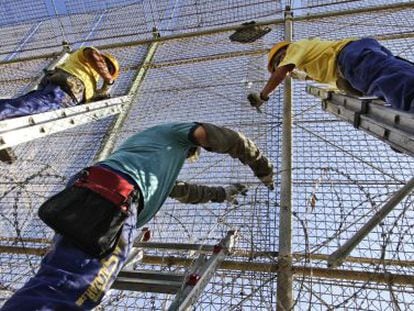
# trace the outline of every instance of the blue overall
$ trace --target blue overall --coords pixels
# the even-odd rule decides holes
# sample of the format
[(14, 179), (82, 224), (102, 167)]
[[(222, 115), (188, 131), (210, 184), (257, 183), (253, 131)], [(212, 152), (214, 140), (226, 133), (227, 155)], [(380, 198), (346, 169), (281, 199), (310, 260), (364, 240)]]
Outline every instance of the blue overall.
[[(111, 286), (126, 260), (138, 232), (136, 227), (137, 207), (132, 205), (130, 215), (125, 221), (119, 241), (114, 251), (102, 260), (92, 257), (58, 234), (54, 237), (51, 249), (42, 260), (39, 270), (30, 280), (7, 301), (1, 310), (42, 311), (62, 310), (66, 311), (79, 310), (90, 310), (97, 306), (101, 301), (105, 293)], [(77, 178), (76, 174), (68, 183), (72, 184)]]
[[(38, 272), (19, 290), (7, 301), (1, 311), (43, 311), (60, 310), (64, 311), (81, 310), (89, 310), (97, 306), (101, 301), (105, 293), (111, 286), (126, 260), (138, 233), (138, 229), (154, 217), (170, 193), (185, 160), (189, 149), (196, 145), (192, 140), (192, 132), (199, 126), (195, 123), (172, 123), (153, 127), (132, 136), (128, 139), (107, 159), (99, 164), (111, 169), (139, 187), (143, 200), (142, 211), (137, 215), (136, 208), (131, 208), (132, 213), (126, 220), (117, 246), (111, 254), (101, 260), (91, 257), (60, 235), (55, 235), (51, 250), (47, 253), (42, 261)], [(68, 182), (69, 186), (76, 180), (77, 174)]]
[(414, 64), (397, 58), (387, 49), (381, 45), (376, 40), (369, 38), (365, 38), (350, 43), (343, 48), (338, 57), (338, 62), (341, 72), (346, 80), (356, 89), (369, 96), (376, 96), (384, 100), (394, 108), (410, 112), (414, 112)]
[(20, 97), (11, 99), (0, 99), (0, 120), (29, 115), (48, 111), (70, 106), (74, 106), (76, 104), (71, 97), (58, 86), (52, 84), (48, 84), (43, 88), (32, 91)]

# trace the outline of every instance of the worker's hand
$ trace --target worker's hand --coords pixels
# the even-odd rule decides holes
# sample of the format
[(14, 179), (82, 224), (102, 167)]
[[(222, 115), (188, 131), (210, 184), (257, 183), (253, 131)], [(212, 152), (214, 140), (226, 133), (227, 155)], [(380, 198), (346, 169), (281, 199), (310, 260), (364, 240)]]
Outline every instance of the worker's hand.
[(97, 90), (95, 94), (94, 99), (95, 101), (100, 100), (108, 99), (111, 98), (111, 94), (110, 94), (112, 87), (114, 83), (114, 80), (110, 80), (112, 81), (105, 81), (102, 86), (102, 88)]
[(265, 176), (259, 177), (258, 177), (265, 186), (270, 190), (274, 190), (273, 171), (271, 174)]
[(111, 91), (115, 81), (113, 80), (109, 81), (104, 81), (104, 82), (101, 89), (99, 90), (104, 93), (108, 93), (108, 95)]
[(98, 89), (93, 98), (94, 102), (95, 101), (103, 100), (111, 98), (111, 94), (108, 92), (104, 91), (103, 92), (101, 88), (99, 91)]
[(240, 195), (246, 196), (247, 194), (248, 189), (247, 186), (244, 185), (239, 183), (235, 183), (224, 188), (226, 196), (226, 201), (236, 205), (238, 204), (237, 198), (236, 200), (237, 195), (242, 194)]
[(305, 72), (300, 70), (294, 69), (294, 70), (290, 72), (290, 74), (291, 78), (301, 80), (307, 80), (307, 76), (308, 77), (306, 73)]
[(266, 97), (268, 98), (263, 98), (263, 96), (261, 94), (257, 93), (250, 93), (247, 98), (248, 98), (249, 102), (250, 102), (251, 106), (258, 108), (259, 107), (270, 98)]

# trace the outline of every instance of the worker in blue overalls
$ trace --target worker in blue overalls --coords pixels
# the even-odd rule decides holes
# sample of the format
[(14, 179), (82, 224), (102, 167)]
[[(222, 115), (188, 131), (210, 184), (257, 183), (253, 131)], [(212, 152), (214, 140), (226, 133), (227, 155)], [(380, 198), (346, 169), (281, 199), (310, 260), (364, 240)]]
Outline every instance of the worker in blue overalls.
[(221, 202), (228, 201), (233, 202), (237, 195), (246, 191), (246, 186), (235, 184), (224, 187), (210, 187), (177, 181), (177, 177), (186, 159), (196, 157), (200, 146), (209, 151), (218, 153), (227, 154), (249, 166), (261, 182), (270, 189), (273, 189), (273, 166), (252, 141), (241, 134), (230, 129), (207, 123), (170, 123), (149, 128), (128, 138), (119, 148), (106, 159), (84, 170), (73, 178), (68, 187), (44, 203), (39, 210), (39, 216), (58, 233), (55, 237), (51, 248), (42, 261), (38, 272), (5, 303), (2, 310), (22, 311), (27, 310), (90, 310), (98, 305), (106, 292), (111, 286), (126, 260), (131, 249), (139, 228), (151, 220), (159, 210), (168, 196), (185, 203)]
[[(17, 98), (7, 99), (0, 100), (0, 120), (29, 115), (48, 111), (72, 106), (109, 97), (111, 87), (120, 74), (120, 68), (118, 62), (115, 57), (107, 53), (103, 53), (92, 47), (84, 47), (70, 54), (66, 60), (54, 70), (47, 73), (40, 83), (37, 89)], [(103, 79), (102, 87), (98, 89), (98, 85), (101, 78)]]
[(395, 56), (387, 49), (372, 38), (364, 38), (360, 39), (346, 39), (335, 41), (331, 41), (316, 39), (306, 39), (295, 42), (280, 42), (274, 45), (268, 54), (268, 69), (271, 75), (268, 81), (260, 93), (252, 93), (247, 96), (251, 105), (258, 108), (269, 99), (269, 96), (289, 73), (293, 76), (297, 75), (323, 83), (329, 84), (350, 94), (358, 95), (375, 96), (380, 98), (396, 109), (414, 113), (414, 64), (402, 58)]

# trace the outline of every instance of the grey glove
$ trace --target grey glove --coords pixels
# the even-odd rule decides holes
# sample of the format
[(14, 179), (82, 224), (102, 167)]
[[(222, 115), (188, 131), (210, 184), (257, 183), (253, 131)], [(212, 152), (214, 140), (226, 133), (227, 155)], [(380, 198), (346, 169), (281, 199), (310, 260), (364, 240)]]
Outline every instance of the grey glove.
[(291, 78), (301, 80), (307, 80), (308, 78), (307, 73), (303, 71), (295, 69), (294, 70), (290, 72), (290, 74)]
[(237, 205), (238, 203), (237, 198), (236, 200), (237, 195), (242, 194), (240, 195), (246, 196), (247, 194), (248, 189), (247, 186), (244, 185), (239, 183), (235, 183), (224, 188), (225, 192), (226, 198), (225, 200), (233, 204)]
[(257, 93), (250, 93), (247, 98), (248, 98), (249, 102), (250, 102), (251, 106), (258, 108), (259, 107), (269, 99), (268, 97), (266, 98), (264, 98), (261, 94)]
[(107, 82), (105, 81), (102, 86), (102, 88), (96, 91), (94, 98), (94, 100), (100, 100), (107, 99), (111, 98), (111, 94), (110, 94), (114, 81)]
[(266, 187), (270, 190), (274, 190), (273, 171), (271, 174), (265, 176), (259, 177), (259, 178)]
[(95, 96), (93, 98), (94, 101), (104, 100), (107, 99), (111, 98), (111, 97), (110, 93), (101, 92), (99, 89), (95, 94)]

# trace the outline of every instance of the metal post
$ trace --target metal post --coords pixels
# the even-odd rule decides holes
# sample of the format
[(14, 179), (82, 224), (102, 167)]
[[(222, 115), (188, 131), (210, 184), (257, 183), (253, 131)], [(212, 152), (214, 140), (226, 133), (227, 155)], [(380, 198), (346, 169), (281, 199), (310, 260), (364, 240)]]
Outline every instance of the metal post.
[(105, 159), (112, 151), (115, 145), (115, 141), (130, 111), (137, 92), (141, 84), (148, 69), (148, 64), (151, 62), (156, 50), (158, 46), (158, 42), (153, 42), (149, 47), (148, 52), (142, 65), (129, 91), (128, 95), (132, 98), (125, 108), (125, 110), (121, 113), (119, 115), (112, 125), (111, 128), (107, 130), (107, 135), (102, 143), (100, 150), (95, 157), (95, 161), (100, 161)]
[[(292, 265), (291, 244), (292, 188), (292, 81), (290, 77), (286, 77), (284, 84), (283, 128), (282, 147), (282, 162), (280, 200), (279, 242), (279, 254), (278, 258), (279, 266), (277, 282), (277, 310), (283, 311), (292, 309)], [(289, 7), (286, 7), (285, 18), (285, 41), (292, 42), (292, 23), (293, 15)]]
[(378, 212), (350, 239), (341, 247), (336, 251), (329, 256), (328, 263), (328, 267), (336, 267), (341, 265), (348, 254), (370, 233), (372, 229), (382, 221), (394, 208), (398, 204), (414, 189), (414, 177), (407, 182), (407, 184), (394, 194)]

